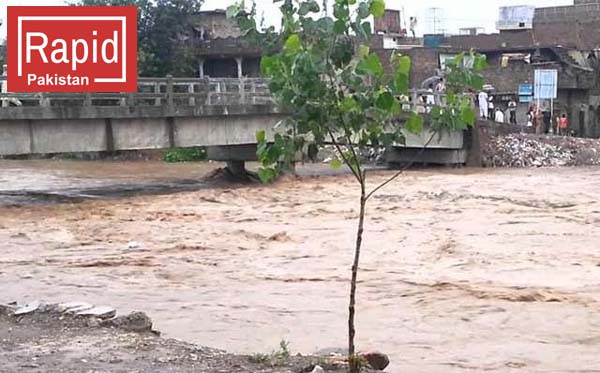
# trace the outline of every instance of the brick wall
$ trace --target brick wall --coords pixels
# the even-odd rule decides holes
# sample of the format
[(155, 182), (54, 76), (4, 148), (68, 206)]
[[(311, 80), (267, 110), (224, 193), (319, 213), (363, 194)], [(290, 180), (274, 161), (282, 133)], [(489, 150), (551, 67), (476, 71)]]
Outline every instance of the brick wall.
[(534, 44), (534, 38), (532, 30), (520, 30), (518, 31), (503, 32), (495, 34), (461, 35), (449, 36), (443, 40), (443, 45), (448, 45), (455, 48), (469, 49), (472, 48), (479, 50), (491, 50), (503, 48), (528, 47)]
[(416, 48), (411, 50), (407, 53), (411, 58), (412, 64), (410, 81), (411, 87), (420, 88), (422, 82), (426, 79), (435, 75), (438, 68), (439, 70), (439, 56), (440, 50), (431, 48)]
[(541, 23), (561, 21), (584, 21), (592, 19), (600, 19), (600, 2), (595, 2), (593, 3), (588, 3), (576, 5), (540, 8), (536, 8), (534, 18), (534, 23)]
[(439, 67), (439, 54), (441, 50), (430, 48), (416, 48), (404, 51), (388, 49), (373, 49), (373, 52), (377, 54), (381, 61), (387, 74), (392, 74), (391, 64), (389, 63), (391, 55), (395, 52), (407, 55), (411, 58), (410, 87), (416, 88), (420, 88), (422, 82), (426, 79), (435, 75), (436, 71)]
[(492, 84), (498, 92), (507, 93), (517, 92), (519, 84), (529, 83), (533, 83), (534, 77), (534, 67), (530, 64), (528, 64), (523, 61), (510, 61), (507, 67), (501, 67), (501, 54), (487, 54), (488, 60), (489, 68), (484, 71), (483, 74), (487, 84)]
[(380, 32), (398, 34), (401, 32), (400, 17), (400, 11), (387, 9), (385, 12), (383, 17), (375, 19), (375, 24), (374, 26), (375, 32)]

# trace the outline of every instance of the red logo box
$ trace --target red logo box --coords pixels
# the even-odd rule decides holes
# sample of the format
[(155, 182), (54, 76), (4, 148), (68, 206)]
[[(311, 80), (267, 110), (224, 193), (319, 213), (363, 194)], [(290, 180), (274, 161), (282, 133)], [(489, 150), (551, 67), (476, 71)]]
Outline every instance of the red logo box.
[(117, 7), (108, 6), (100, 7), (60, 6), (53, 7), (23, 6), (8, 6), (7, 55), (8, 59), (7, 70), (8, 91), (13, 92), (137, 92), (137, 10), (135, 6)]

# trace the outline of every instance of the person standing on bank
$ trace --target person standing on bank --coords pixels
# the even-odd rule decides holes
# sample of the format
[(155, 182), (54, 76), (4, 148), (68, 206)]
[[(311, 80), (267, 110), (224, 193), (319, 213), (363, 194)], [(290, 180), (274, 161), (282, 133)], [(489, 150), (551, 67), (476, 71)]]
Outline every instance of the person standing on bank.
[(488, 116), (490, 119), (494, 118), (495, 114), (494, 96), (490, 95), (488, 101), (489, 101), (488, 108)]
[(496, 123), (505, 123), (505, 116), (503, 112), (500, 108), (496, 108), (495, 116), (494, 118)]
[(539, 135), (543, 134), (544, 132), (544, 116), (541, 110), (537, 107), (535, 109), (534, 115), (534, 119), (535, 133)]
[(569, 125), (568, 119), (566, 115), (567, 114), (562, 114), (562, 115), (559, 119), (559, 134), (566, 137), (568, 129)]
[(509, 113), (510, 119), (509, 117), (510, 124), (515, 125), (517, 125), (516, 114), (517, 108), (517, 104), (514, 98), (511, 98), (510, 102), (508, 104)]
[(478, 95), (479, 112), (482, 119), (486, 119), (488, 116), (488, 96), (486, 92), (485, 91), (481, 91)]

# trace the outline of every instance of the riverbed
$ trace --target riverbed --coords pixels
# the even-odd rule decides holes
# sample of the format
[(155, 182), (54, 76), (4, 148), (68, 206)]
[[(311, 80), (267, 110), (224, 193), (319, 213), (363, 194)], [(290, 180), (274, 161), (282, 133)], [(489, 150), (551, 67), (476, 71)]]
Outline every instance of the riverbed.
[[(165, 336), (240, 353), (266, 352), (277, 349), (281, 339), (289, 341), (292, 352), (312, 353), (346, 346), (347, 293), (358, 207), (358, 188), (350, 174), (322, 175), (306, 166), (300, 170), (312, 176), (289, 178), (270, 186), (207, 185), (202, 179), (218, 164), (169, 165), (157, 162), (0, 161), (0, 303), (16, 300), (82, 301), (113, 306), (121, 312), (145, 311)], [(408, 172), (370, 200), (358, 289), (357, 337), (359, 349), (379, 349), (391, 355), (390, 372), (534, 371), (539, 372), (600, 371), (600, 168), (506, 170), (439, 169)], [(392, 171), (373, 171), (369, 177), (371, 187), (391, 176)]]

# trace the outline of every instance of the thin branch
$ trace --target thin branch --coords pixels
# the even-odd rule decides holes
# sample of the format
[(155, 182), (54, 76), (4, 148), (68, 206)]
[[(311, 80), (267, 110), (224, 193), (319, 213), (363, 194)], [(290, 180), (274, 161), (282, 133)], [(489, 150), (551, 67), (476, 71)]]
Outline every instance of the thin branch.
[(344, 118), (340, 118), (340, 122), (342, 123), (348, 144), (353, 155), (356, 165), (357, 169), (357, 173), (362, 177), (360, 181), (363, 183), (365, 179), (364, 175), (362, 171), (360, 159), (359, 159), (355, 150), (354, 147), (352, 140), (349, 134), (350, 132), (347, 127), (343, 119)]
[(366, 196), (366, 200), (368, 200), (377, 192), (392, 182), (405, 172), (409, 168), (415, 163), (415, 162), (424, 152), (433, 139), (437, 132), (433, 132), (431, 136), (420, 151), (406, 165), (393, 176), (383, 183), (378, 186), (374, 189)]
[(357, 180), (361, 185), (361, 187), (364, 183), (360, 173), (356, 173), (358, 172), (353, 168), (351, 163), (350, 162), (346, 157), (344, 154), (333, 133), (329, 128), (328, 132), (331, 138), (332, 142), (338, 151), (341, 157), (344, 162), (350, 169)]

